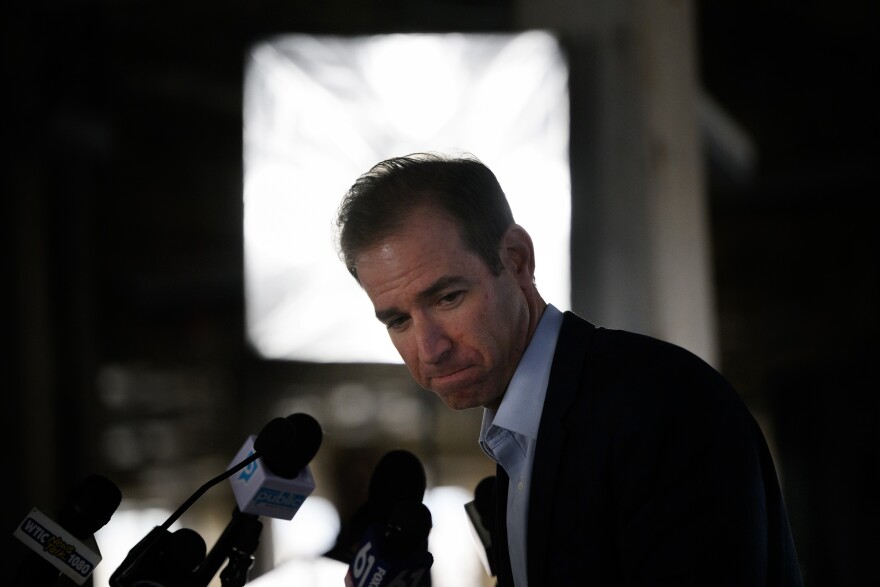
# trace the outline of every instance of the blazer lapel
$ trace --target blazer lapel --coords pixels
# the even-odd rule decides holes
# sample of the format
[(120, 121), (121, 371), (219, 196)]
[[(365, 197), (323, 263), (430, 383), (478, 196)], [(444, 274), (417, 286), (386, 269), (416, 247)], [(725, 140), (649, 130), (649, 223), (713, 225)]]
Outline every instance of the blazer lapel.
[(528, 572), (530, 585), (542, 585), (543, 569), (547, 566), (548, 554), (547, 549), (553, 521), (550, 515), (552, 510), (559, 470), (561, 463), (562, 447), (567, 425), (566, 415), (578, 392), (578, 385), (587, 350), (595, 331), (594, 326), (570, 312), (565, 312), (554, 355), (545, 402), (543, 407), (531, 479), (528, 521)]

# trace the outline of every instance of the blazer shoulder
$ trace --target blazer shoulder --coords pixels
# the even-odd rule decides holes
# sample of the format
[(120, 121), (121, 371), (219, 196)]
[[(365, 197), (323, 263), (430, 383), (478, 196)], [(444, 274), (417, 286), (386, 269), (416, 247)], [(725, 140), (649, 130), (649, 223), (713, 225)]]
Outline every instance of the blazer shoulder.
[(707, 374), (712, 373), (718, 375), (717, 371), (703, 359), (691, 351), (679, 345), (644, 334), (628, 331), (594, 326), (594, 338), (593, 349), (605, 364), (612, 365), (622, 362), (631, 366), (636, 362), (641, 370), (672, 370), (693, 369)]
[(694, 353), (678, 345), (647, 335), (624, 330), (606, 328), (595, 325), (571, 312), (566, 312), (558, 341), (554, 367), (565, 373), (567, 381), (577, 380), (598, 392), (613, 390), (624, 395), (619, 399), (631, 395), (660, 395), (657, 400), (664, 396), (669, 399), (681, 393), (688, 393), (695, 389), (712, 389), (724, 396), (740, 398), (722, 374)]

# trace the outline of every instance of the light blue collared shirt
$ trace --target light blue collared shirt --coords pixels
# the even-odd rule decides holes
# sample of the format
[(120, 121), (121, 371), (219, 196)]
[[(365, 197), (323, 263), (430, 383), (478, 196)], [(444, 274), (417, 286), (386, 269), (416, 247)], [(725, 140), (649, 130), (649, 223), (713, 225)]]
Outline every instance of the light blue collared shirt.
[(507, 501), (507, 516), (508, 546), (515, 587), (527, 587), (526, 555), (527, 551), (527, 521), (531, 474), (538, 431), (554, 353), (564, 314), (551, 304), (548, 304), (525, 351), (497, 410), (484, 409), (479, 444), (485, 453), (503, 467), (510, 480)]

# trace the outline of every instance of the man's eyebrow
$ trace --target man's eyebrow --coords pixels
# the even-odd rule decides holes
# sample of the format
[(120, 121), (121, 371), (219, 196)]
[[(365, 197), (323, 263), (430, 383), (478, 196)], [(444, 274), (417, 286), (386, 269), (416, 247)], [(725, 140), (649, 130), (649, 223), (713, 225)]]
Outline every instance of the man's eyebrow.
[[(453, 287), (466, 284), (468, 280), (462, 276), (442, 276), (416, 295), (419, 300), (431, 299), (444, 290)], [(384, 323), (391, 318), (404, 313), (396, 307), (386, 308), (375, 312), (376, 317), (379, 321)]]
[(463, 285), (467, 283), (467, 279), (462, 276), (445, 276), (438, 279), (417, 295), (421, 299), (432, 298), (444, 290), (457, 286)]

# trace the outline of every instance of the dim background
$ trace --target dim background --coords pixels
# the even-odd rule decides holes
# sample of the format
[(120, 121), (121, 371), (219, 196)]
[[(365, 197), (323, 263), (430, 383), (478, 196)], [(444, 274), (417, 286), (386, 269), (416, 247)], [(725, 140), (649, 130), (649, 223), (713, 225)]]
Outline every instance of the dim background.
[[(371, 466), (390, 447), (410, 448), (425, 461), (430, 482), (472, 487), (492, 470), (476, 445), (480, 413), (455, 414), (414, 386), (400, 366), (308, 364), (260, 359), (245, 337), (242, 223), (242, 83), (246, 49), (260, 39), (279, 33), (350, 34), (421, 31), (510, 32), (567, 22), (565, 11), (616, 12), (619, 44), (630, 44), (628, 10), (637, 18), (644, 2), (549, 2), (539, 11), (530, 1), (380, 0), (313, 2), (101, 2), (25, 2), (10, 9), (4, 20), (4, 200), (2, 222), (4, 265), (4, 429), (9, 433), (5, 523), (10, 532), (33, 505), (51, 513), (76, 482), (91, 471), (109, 476), (128, 497), (174, 509), (202, 483), (222, 471), (245, 439), (272, 417), (302, 410), (316, 415), (325, 429), (324, 445), (313, 463), (321, 492), (346, 516), (362, 501)], [(868, 2), (768, 2), (720, 0), (690, 2), (699, 84), (751, 140), (756, 156), (753, 164), (733, 166), (707, 144), (703, 154), (719, 366), (757, 415), (774, 452), (807, 585), (864, 585), (875, 579), (873, 559), (880, 550), (876, 471), (880, 463), (877, 357), (880, 234), (875, 203), (878, 193), (877, 7)], [(413, 410), (353, 419), (346, 384), (361, 382), (379, 405), (406, 396), (417, 397)], [(590, 33), (567, 30), (561, 36), (574, 55), (589, 53)], [(219, 486), (196, 509), (218, 508), (227, 516), (230, 492)], [(572, 113), (590, 110), (590, 91), (572, 92)], [(572, 142), (573, 174), (585, 147)], [(590, 320), (589, 303), (577, 311)]]

